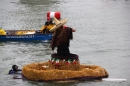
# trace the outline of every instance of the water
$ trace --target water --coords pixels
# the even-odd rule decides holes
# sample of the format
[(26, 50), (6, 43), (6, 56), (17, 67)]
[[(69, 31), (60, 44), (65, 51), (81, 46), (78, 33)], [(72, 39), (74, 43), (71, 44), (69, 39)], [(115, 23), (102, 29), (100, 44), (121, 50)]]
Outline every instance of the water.
[(129, 67), (130, 59), (130, 40), (129, 36), (130, 30), (130, 0), (73, 0), (19, 0), (0, 0), (0, 27), (7, 30), (20, 29), (32, 29), (39, 30), (45, 22), (46, 18), (46, 13), (49, 11), (61, 11), (61, 18), (68, 18), (69, 20), (66, 25), (75, 28), (76, 30), (73, 41), (71, 41), (70, 45), (70, 49), (71, 53), (79, 54), (80, 64), (93, 64), (98, 65), (106, 69), (109, 74), (109, 78), (115, 78), (120, 79), (124, 78), (127, 79), (127, 82), (110, 82), (106, 81), (98, 82), (91, 82), (85, 81), (86, 82), (64, 83), (44, 83), (46, 82), (41, 83), (37, 82), (18, 79), (19, 80), (13, 79), (12, 80), (12, 76), (6, 74), (13, 64), (18, 64), (20, 69), (22, 66), (33, 62), (39, 62), (46, 61), (50, 58), (50, 54), (53, 53), (49, 47), (51, 43), (45, 42), (1, 42), (0, 45), (0, 86), (130, 86), (130, 65)]

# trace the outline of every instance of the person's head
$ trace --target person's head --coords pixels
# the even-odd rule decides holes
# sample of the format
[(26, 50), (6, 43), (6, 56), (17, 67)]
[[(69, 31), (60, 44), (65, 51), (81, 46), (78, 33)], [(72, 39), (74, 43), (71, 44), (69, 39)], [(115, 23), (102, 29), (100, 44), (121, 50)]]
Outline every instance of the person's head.
[(17, 65), (13, 65), (12, 68), (15, 72), (16, 71), (18, 70), (18, 66)]
[(49, 17), (47, 17), (47, 22), (48, 20), (49, 24), (53, 24), (52, 19)]

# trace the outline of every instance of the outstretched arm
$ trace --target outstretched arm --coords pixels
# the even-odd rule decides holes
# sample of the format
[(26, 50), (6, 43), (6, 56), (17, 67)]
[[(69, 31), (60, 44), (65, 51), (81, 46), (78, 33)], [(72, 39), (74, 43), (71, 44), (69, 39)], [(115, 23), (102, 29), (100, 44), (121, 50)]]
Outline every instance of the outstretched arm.
[(76, 30), (72, 28), (72, 32), (75, 32)]

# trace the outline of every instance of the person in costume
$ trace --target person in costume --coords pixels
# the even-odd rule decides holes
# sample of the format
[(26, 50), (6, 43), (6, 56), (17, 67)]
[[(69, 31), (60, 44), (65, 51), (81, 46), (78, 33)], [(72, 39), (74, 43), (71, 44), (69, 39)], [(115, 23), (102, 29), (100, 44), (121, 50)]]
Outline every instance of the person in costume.
[(62, 25), (62, 26), (58, 28), (54, 31), (54, 35), (52, 39), (51, 46), (51, 47), (53, 51), (56, 46), (57, 48), (57, 54), (60, 56), (68, 56), (70, 53), (69, 48), (70, 40), (74, 39), (73, 38), (73, 33), (71, 32), (75, 32), (75, 29), (71, 28), (72, 27), (67, 27)]
[(17, 65), (13, 65), (11, 71), (10, 69), (8, 74), (17, 74), (23, 70), (17, 68), (19, 67)]
[(44, 25), (41, 29), (41, 32), (44, 33), (50, 33), (49, 29), (50, 30), (55, 24), (53, 23), (51, 18), (49, 17), (47, 17), (47, 20)]

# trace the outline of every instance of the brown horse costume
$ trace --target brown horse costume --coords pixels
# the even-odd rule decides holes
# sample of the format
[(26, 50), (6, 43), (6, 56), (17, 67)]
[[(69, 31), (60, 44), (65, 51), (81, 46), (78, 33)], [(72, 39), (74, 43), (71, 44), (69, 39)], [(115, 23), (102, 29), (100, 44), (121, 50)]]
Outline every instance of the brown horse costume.
[(60, 56), (66, 56), (70, 54), (69, 48), (70, 40), (74, 38), (73, 37), (72, 28), (68, 27), (65, 27), (61, 26), (61, 27), (57, 29), (54, 33), (54, 37), (53, 35), (51, 46), (51, 47), (53, 51), (56, 46), (57, 48), (57, 54)]

